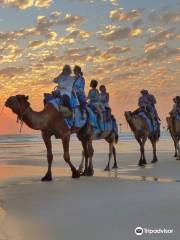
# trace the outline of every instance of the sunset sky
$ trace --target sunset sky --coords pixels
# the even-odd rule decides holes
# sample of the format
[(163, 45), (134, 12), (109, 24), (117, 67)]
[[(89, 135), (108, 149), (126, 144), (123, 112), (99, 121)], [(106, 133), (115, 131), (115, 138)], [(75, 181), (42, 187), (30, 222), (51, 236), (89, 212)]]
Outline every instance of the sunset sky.
[[(157, 97), (157, 107), (164, 126), (166, 116), (170, 110), (173, 96), (180, 95), (180, 17), (180, 0), (81, 0), (0, 0), (0, 104), (0, 108), (9, 96), (17, 94), (24, 94), (29, 95), (32, 107), (37, 110), (42, 109), (43, 93), (51, 91), (55, 86), (51, 80), (58, 75), (64, 64), (77, 65), (82, 67), (86, 81), (86, 92), (88, 91), (90, 79), (97, 79), (100, 84), (105, 84), (110, 94), (110, 101), (114, 114), (120, 123), (125, 123), (123, 115), (125, 110), (132, 110), (136, 108), (140, 90), (145, 87)], [(18, 127), (15, 116), (10, 110), (5, 109), (0, 117), (0, 134), (18, 133)], [(24, 128), (23, 133), (31, 132), (28, 128)], [(125, 125), (123, 130), (127, 130)]]

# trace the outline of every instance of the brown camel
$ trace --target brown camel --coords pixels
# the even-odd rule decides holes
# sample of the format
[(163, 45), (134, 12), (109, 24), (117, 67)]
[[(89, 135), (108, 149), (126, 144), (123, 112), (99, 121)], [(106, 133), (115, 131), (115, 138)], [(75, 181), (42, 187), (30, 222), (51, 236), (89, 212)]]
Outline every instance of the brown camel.
[(138, 164), (139, 166), (143, 166), (146, 164), (147, 164), (145, 156), (145, 151), (144, 147), (147, 140), (148, 139), (149, 139), (152, 145), (153, 149), (153, 159), (150, 163), (154, 163), (158, 161), (156, 153), (156, 144), (159, 139), (160, 135), (160, 131), (157, 131), (153, 133), (150, 133), (148, 126), (145, 119), (142, 117), (129, 111), (124, 113), (125, 117), (134, 135), (140, 146), (140, 152), (141, 154), (140, 159)]
[(47, 151), (48, 170), (44, 177), (43, 176), (42, 181), (52, 181), (52, 173), (51, 169), (53, 158), (51, 139), (52, 134), (57, 138), (61, 138), (62, 142), (64, 154), (64, 159), (69, 165), (71, 169), (73, 178), (80, 178), (80, 172), (75, 167), (70, 160), (69, 147), (70, 137), (71, 133), (77, 133), (78, 137), (82, 143), (83, 148), (85, 153), (88, 155), (89, 161), (87, 168), (87, 175), (92, 176), (93, 174), (93, 170), (92, 159), (93, 155), (92, 138), (92, 129), (91, 125), (87, 124), (81, 128), (77, 128), (73, 130), (69, 129), (63, 118), (62, 114), (55, 109), (51, 104), (46, 104), (44, 108), (41, 112), (37, 112), (33, 111), (28, 100), (28, 96), (22, 95), (15, 95), (17, 96), (12, 96), (7, 99), (5, 106), (11, 109), (17, 115), (21, 122), (25, 122), (29, 127), (36, 130), (40, 130), (42, 133), (42, 137), (44, 141)]
[[(118, 140), (118, 133), (115, 131), (111, 132), (107, 131), (108, 132), (103, 132), (100, 136), (96, 137), (93, 133), (93, 140), (98, 140), (102, 139), (109, 143), (109, 157), (107, 165), (104, 170), (105, 171), (110, 171), (110, 162), (113, 155), (114, 162), (113, 169), (117, 169), (118, 168), (116, 156), (116, 151), (115, 144), (117, 144)], [(83, 170), (85, 157), (83, 151), (82, 156), (82, 160), (79, 166), (79, 171), (82, 172)], [(85, 162), (85, 164), (87, 164), (86, 161)]]
[(180, 160), (180, 143), (179, 145), (180, 137), (180, 120), (176, 120), (175, 118), (171, 116), (172, 117), (167, 117), (166, 119), (168, 127), (170, 133), (174, 143), (175, 151), (174, 157), (177, 157), (177, 160)]

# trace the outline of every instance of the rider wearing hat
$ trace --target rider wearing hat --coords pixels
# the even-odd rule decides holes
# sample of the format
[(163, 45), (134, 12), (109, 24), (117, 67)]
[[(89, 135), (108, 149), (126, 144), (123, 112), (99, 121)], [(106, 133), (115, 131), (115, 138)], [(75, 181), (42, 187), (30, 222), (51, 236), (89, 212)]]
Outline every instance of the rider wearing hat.
[(150, 113), (151, 117), (156, 120), (160, 120), (156, 109), (155, 107), (156, 101), (155, 97), (151, 94), (149, 94), (148, 90), (143, 89), (143, 90), (140, 91), (142, 96), (139, 99), (138, 103), (139, 107), (144, 109), (146, 112)]

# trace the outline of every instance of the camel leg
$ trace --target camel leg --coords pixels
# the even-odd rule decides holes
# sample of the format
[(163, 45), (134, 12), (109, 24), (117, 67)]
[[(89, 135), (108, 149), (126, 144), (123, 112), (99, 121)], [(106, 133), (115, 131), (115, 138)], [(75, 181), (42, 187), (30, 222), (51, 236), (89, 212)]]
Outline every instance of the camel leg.
[(94, 150), (92, 144), (92, 139), (90, 138), (87, 143), (88, 155), (89, 161), (88, 170), (88, 174), (86, 175), (91, 176), (95, 175), (94, 174), (94, 172), (92, 160), (94, 152)]
[(82, 175), (87, 176), (88, 174), (88, 153), (87, 144), (84, 140), (82, 143), (83, 149), (83, 163), (85, 158), (85, 168)]
[(145, 158), (144, 153), (144, 147), (143, 140), (142, 140), (138, 137), (135, 136), (135, 137), (138, 142), (140, 146), (140, 159), (138, 165), (140, 166), (144, 166), (145, 163), (144, 162)]
[(147, 136), (143, 137), (142, 142), (142, 160), (143, 164), (147, 164), (145, 156), (145, 148), (144, 150), (146, 139), (147, 141), (147, 137), (145, 137)]
[(179, 139), (177, 139), (176, 142), (177, 156), (177, 160), (180, 160), (180, 148)]
[(47, 150), (47, 154), (48, 168), (46, 175), (40, 180), (45, 181), (52, 181), (52, 175), (51, 168), (53, 159), (52, 148), (51, 138), (50, 136), (45, 134), (46, 133), (42, 133), (42, 136)]
[(83, 171), (84, 165), (85, 155), (83, 150), (82, 154), (82, 158), (81, 162), (79, 166), (79, 172), (82, 173)]
[(80, 176), (80, 172), (77, 170), (76, 169), (73, 164), (72, 164), (70, 160), (69, 147), (70, 136), (67, 137), (63, 139), (62, 140), (64, 155), (63, 154), (65, 162), (67, 162), (71, 169), (72, 173), (72, 178), (79, 178)]
[(176, 146), (176, 142), (173, 138), (174, 143), (175, 153), (174, 152), (174, 157), (177, 157), (177, 150)]
[(112, 168), (114, 169), (118, 169), (117, 161), (116, 156), (116, 149), (113, 145), (113, 154), (114, 160), (114, 164)]
[(153, 161), (152, 159), (151, 163), (156, 163), (158, 161), (156, 153), (156, 140), (151, 140), (151, 142), (153, 149)]
[(105, 171), (110, 171), (110, 162), (112, 157), (113, 151), (113, 144), (111, 141), (109, 144), (109, 156), (108, 163), (104, 170)]

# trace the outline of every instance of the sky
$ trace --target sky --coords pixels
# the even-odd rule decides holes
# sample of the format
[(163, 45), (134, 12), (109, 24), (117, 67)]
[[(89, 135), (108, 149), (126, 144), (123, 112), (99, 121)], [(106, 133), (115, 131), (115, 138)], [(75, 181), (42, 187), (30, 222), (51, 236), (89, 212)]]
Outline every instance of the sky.
[[(65, 64), (70, 64), (73, 68), (76, 64), (81, 66), (86, 80), (86, 94), (89, 89), (89, 84), (92, 79), (99, 80), (99, 85), (105, 84), (110, 95), (110, 105), (118, 123), (122, 123), (123, 130), (127, 130), (124, 117), (124, 111), (136, 109), (141, 89), (148, 89), (157, 98), (157, 108), (162, 121), (162, 126), (166, 126), (165, 119), (172, 106), (172, 98), (180, 93), (180, 43), (180, 0), (87, 0), (0, 0), (0, 87), (1, 91), (0, 98), (0, 109), (4, 104), (5, 100), (10, 96), (18, 94), (29, 95), (32, 108), (38, 111), (43, 108), (43, 93), (52, 91), (55, 86), (52, 79), (58, 75)], [(16, 122), (16, 117), (10, 110), (5, 108), (0, 118), (0, 134), (14, 134), (19, 133), (19, 128)], [(22, 132), (29, 133), (36, 132), (24, 127)]]

